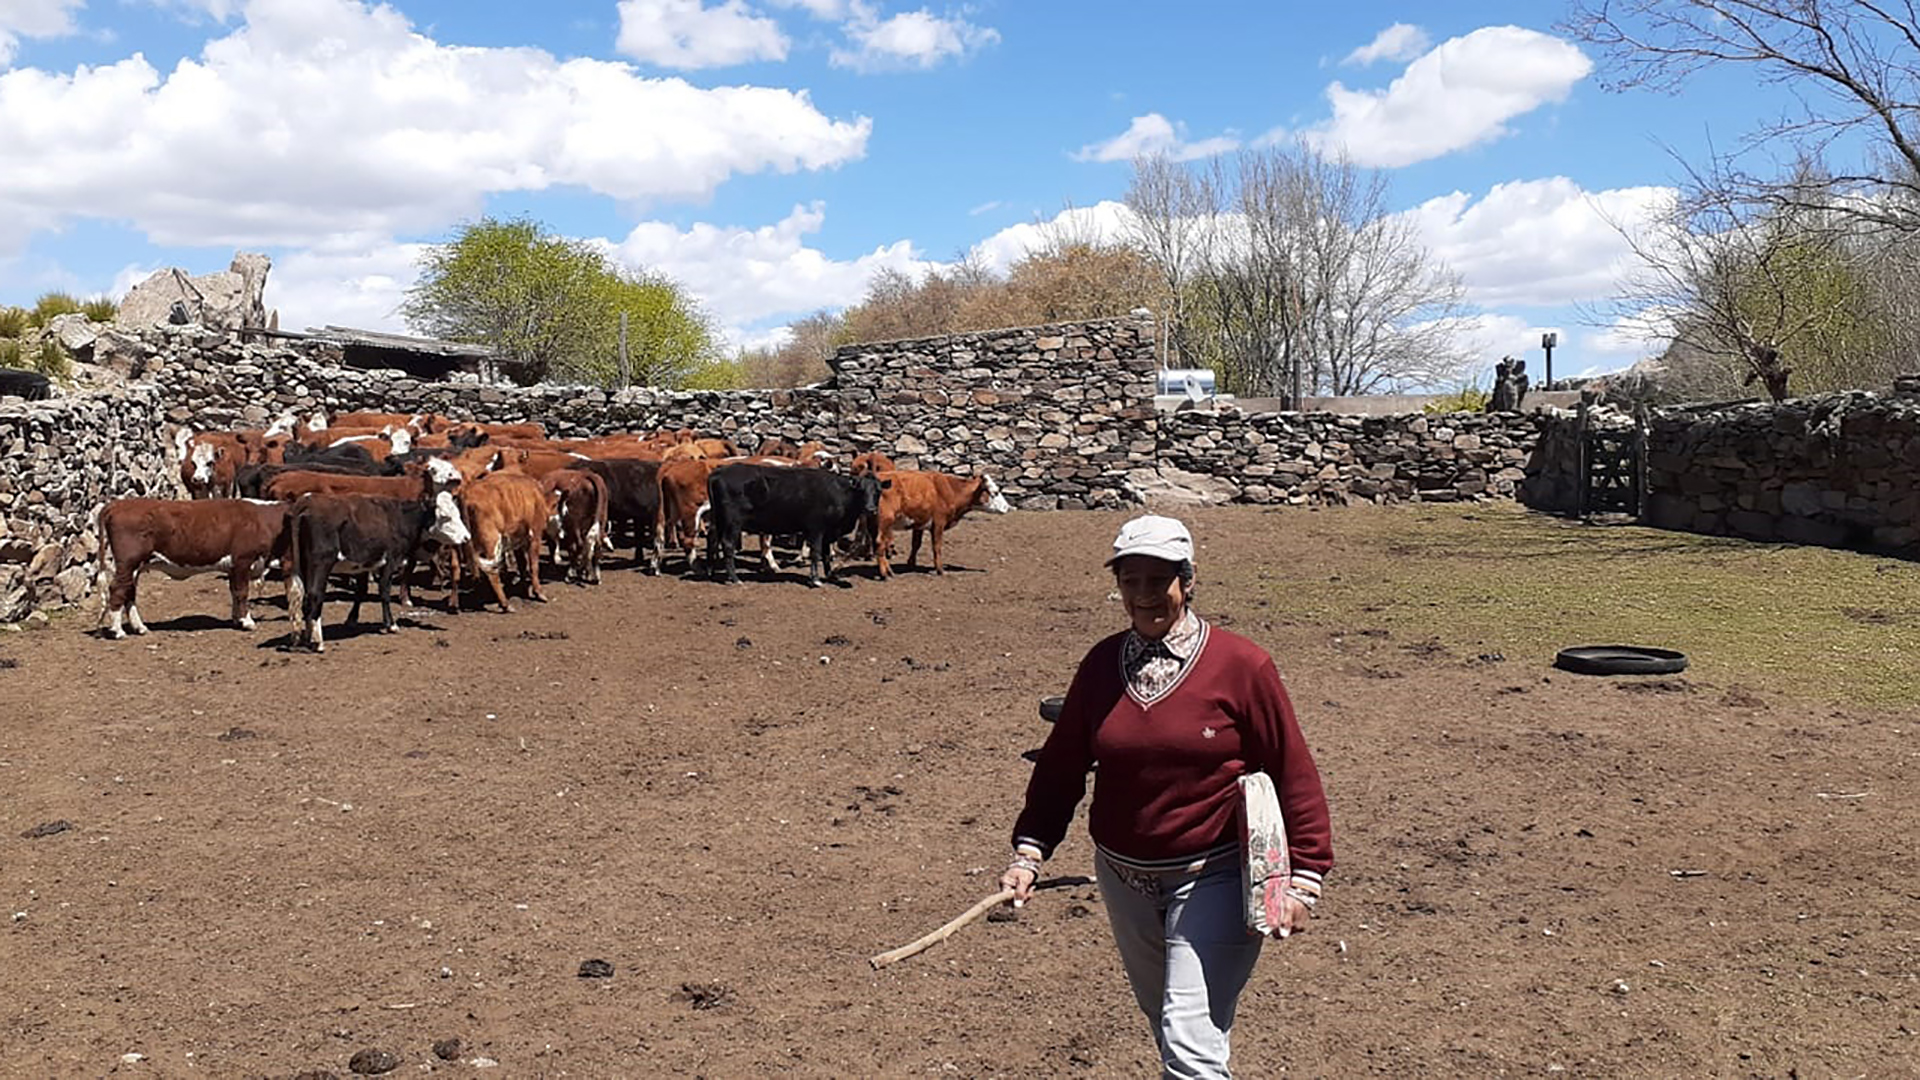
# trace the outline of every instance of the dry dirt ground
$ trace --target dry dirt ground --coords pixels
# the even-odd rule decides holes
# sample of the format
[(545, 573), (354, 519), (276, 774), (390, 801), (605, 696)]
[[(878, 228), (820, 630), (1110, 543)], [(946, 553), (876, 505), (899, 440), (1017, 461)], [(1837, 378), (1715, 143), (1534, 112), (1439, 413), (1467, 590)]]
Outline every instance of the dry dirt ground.
[[(100, 640), (78, 615), (0, 643), (0, 1074), (32, 1076), (347, 1076), (356, 1052), (383, 1049), (409, 1074), (557, 1076), (1151, 1075), (1151, 1042), (1124, 986), (1078, 825), (1041, 896), (1015, 921), (978, 924), (919, 957), (874, 973), (865, 958), (922, 934), (991, 891), (1042, 725), (1035, 700), (1060, 689), (1085, 646), (1120, 624), (1099, 561), (1122, 514), (1064, 512), (967, 521), (951, 536), (952, 571), (808, 591), (792, 575), (733, 587), (614, 571), (597, 590), (555, 585), (553, 602), (507, 615), (418, 611), (397, 636), (333, 634), (325, 657), (276, 651), (285, 617), (269, 608), (254, 635), (222, 627), (223, 585), (146, 583), (147, 639)], [(1718, 672), (1625, 682), (1552, 673), (1540, 656), (1476, 657), (1470, 645), (1287, 617), (1286, 590), (1333, 588), (1383, 555), (1342, 542), (1341, 514), (1228, 508), (1191, 514), (1202, 544), (1200, 609), (1273, 650), (1295, 698), (1332, 798), (1338, 863), (1313, 931), (1269, 947), (1242, 1005), (1234, 1052), (1241, 1075), (1910, 1076), (1920, 1071), (1916, 713), (1870, 712), (1757, 693)], [(612, 977), (581, 977), (586, 960), (610, 963)]]

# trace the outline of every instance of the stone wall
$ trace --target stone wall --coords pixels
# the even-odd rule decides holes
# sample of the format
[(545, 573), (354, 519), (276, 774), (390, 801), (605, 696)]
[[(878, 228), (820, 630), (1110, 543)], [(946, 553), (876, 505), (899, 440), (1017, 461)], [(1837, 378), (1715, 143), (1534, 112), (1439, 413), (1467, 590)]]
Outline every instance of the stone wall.
[(110, 499), (133, 496), (172, 497), (178, 492), (177, 472), (172, 465), (159, 389), (136, 385), (123, 392), (0, 406), (0, 622), (17, 621), (36, 611), (78, 602), (93, 591), (99, 565), (98, 510)]
[(1325, 504), (1453, 501), (1512, 496), (1523, 477), (1539, 419), (1520, 413), (1368, 416), (1315, 413), (1256, 413), (1185, 411), (1162, 416), (1156, 461), (1166, 468), (1209, 477), (1227, 486), (1220, 493), (1228, 500), (1259, 503)]
[(1783, 402), (1738, 405), (1703, 414), (1675, 409), (1654, 413), (1648, 436), (1648, 524), (1678, 530), (1879, 551), (1905, 558), (1920, 557), (1920, 402), (1910, 397), (1853, 392)]

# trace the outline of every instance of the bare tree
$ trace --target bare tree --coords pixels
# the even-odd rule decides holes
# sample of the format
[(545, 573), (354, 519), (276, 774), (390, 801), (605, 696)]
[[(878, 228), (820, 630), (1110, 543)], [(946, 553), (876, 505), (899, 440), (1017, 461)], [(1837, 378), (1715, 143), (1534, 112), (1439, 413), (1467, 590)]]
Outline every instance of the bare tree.
[[(1136, 166), (1137, 203), (1159, 219), (1139, 225), (1138, 242), (1169, 284), (1180, 279), (1188, 349), (1203, 351), (1241, 393), (1283, 395), (1296, 402), (1306, 393), (1362, 394), (1389, 385), (1431, 385), (1455, 377), (1467, 358), (1458, 344), (1463, 326), (1462, 286), (1420, 243), (1413, 221), (1391, 212), (1386, 177), (1301, 145), (1271, 147), (1207, 161), (1185, 181), (1194, 213), (1169, 221), (1181, 201), (1165, 194), (1182, 186), (1162, 175), (1172, 166), (1148, 161)], [(1170, 265), (1177, 251), (1192, 262), (1177, 269)]]
[(1134, 176), (1124, 199), (1130, 211), (1129, 240), (1157, 271), (1163, 291), (1156, 305), (1165, 324), (1167, 361), (1176, 366), (1187, 364), (1188, 303), (1192, 280), (1202, 256), (1201, 248), (1206, 224), (1219, 213), (1213, 202), (1214, 187), (1202, 183), (1192, 172), (1161, 153), (1138, 158), (1133, 162)]
[[(1802, 106), (1799, 112), (1749, 134), (1743, 150), (1714, 164), (1731, 197), (1781, 207), (1842, 215), (1907, 234), (1920, 232), (1920, 47), (1920, 18), (1913, 0), (1573, 0), (1573, 12), (1562, 29), (1603, 51), (1609, 83), (1615, 89), (1643, 87), (1674, 92), (1701, 70), (1728, 65), (1749, 68), (1768, 81), (1790, 85)], [(1836, 189), (1850, 196), (1836, 202), (1822, 192), (1810, 204), (1807, 189), (1780, 175), (1772, 161), (1757, 172), (1741, 164), (1753, 151), (1764, 155), (1784, 144), (1807, 156), (1822, 157), (1843, 141), (1850, 146), (1864, 141), (1876, 159), (1832, 177)]]
[[(1855, 278), (1856, 254), (1843, 242), (1848, 234), (1832, 223), (1833, 208), (1818, 206), (1804, 177), (1793, 187), (1805, 193), (1774, 206), (1745, 201), (1717, 176), (1695, 174), (1670, 210), (1641, 231), (1615, 224), (1639, 260), (1639, 268), (1600, 311), (1599, 321), (1642, 325), (1649, 334), (1670, 338), (1669, 364), (1718, 360), (1744, 385), (1761, 384), (1774, 401), (1784, 400), (1796, 366), (1824, 366), (1815, 384), (1849, 383), (1849, 376), (1836, 370), (1853, 352), (1871, 349), (1872, 321), (1863, 310)], [(1709, 385), (1712, 381), (1691, 373), (1687, 378)]]

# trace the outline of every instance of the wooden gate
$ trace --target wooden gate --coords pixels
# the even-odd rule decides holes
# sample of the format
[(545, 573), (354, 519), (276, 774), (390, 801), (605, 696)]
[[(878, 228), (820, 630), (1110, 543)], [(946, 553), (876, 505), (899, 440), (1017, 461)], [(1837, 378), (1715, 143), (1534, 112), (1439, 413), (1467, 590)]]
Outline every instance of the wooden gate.
[(1636, 408), (1633, 428), (1601, 427), (1589, 423), (1589, 411), (1594, 399), (1584, 393), (1577, 412), (1581, 460), (1579, 474), (1578, 516), (1585, 519), (1600, 513), (1617, 513), (1643, 517), (1646, 434), (1645, 408)]

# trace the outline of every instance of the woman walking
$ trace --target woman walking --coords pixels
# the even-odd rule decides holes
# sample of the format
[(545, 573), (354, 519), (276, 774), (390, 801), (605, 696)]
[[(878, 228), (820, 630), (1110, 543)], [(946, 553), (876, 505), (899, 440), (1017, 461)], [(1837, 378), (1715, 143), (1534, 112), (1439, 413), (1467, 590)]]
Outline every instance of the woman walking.
[(1175, 518), (1146, 515), (1123, 525), (1108, 563), (1132, 626), (1097, 643), (1082, 660), (1034, 770), (1013, 834), (1014, 856), (1000, 882), (1024, 905), (1045, 861), (1064, 838), (1095, 761), (1099, 766), (1089, 818), (1098, 882), (1129, 983), (1158, 1043), (1165, 1077), (1226, 1077), (1235, 1006), (1258, 957), (1264, 937), (1248, 930), (1241, 874), (1245, 812), (1240, 777), (1264, 771), (1275, 788), (1288, 839), (1291, 873), (1272, 933), (1280, 937), (1304, 930), (1332, 861), (1329, 819), (1321, 782), (1271, 657), (1253, 641), (1208, 624), (1193, 611), (1194, 545), (1188, 529)]

